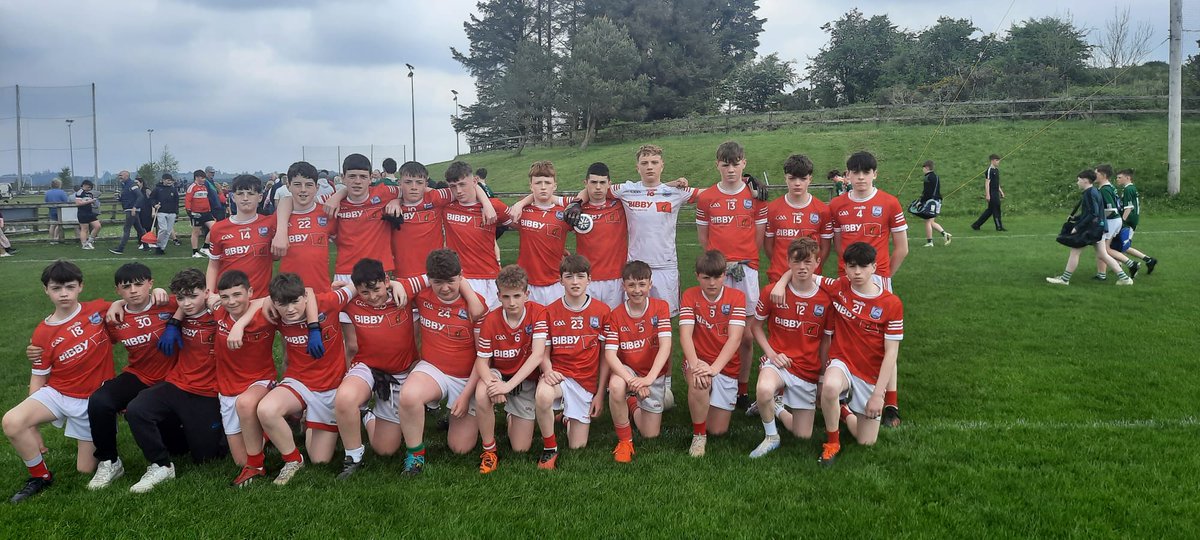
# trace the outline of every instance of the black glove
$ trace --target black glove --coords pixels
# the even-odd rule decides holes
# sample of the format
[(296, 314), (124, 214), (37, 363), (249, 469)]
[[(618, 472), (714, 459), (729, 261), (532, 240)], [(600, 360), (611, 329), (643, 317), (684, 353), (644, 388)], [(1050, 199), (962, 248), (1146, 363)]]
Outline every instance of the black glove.
[(384, 213), (381, 217), (382, 220), (387, 222), (392, 225), (395, 230), (399, 230), (404, 222), (403, 213), (394, 216), (386, 213)]
[(377, 400), (390, 401), (392, 396), (392, 387), (400, 385), (400, 382), (393, 376), (378, 369), (371, 368), (371, 373), (373, 377), (374, 381), (372, 389), (375, 395)]
[(495, 237), (498, 241), (508, 229), (509, 226), (497, 225), (495, 232)]
[(563, 221), (572, 228), (576, 228), (579, 224), (582, 213), (581, 201), (576, 200), (567, 207), (563, 213)]
[(753, 196), (760, 201), (767, 201), (769, 197), (769, 191), (766, 185), (760, 184), (756, 178), (749, 174), (743, 173), (743, 180), (750, 189)]

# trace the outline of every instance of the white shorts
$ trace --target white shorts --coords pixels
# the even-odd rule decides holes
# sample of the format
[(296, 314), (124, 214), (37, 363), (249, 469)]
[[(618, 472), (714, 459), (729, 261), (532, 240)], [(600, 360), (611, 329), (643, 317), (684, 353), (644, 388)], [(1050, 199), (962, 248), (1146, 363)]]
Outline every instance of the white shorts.
[(612, 280), (592, 281), (589, 283), (587, 291), (590, 296), (608, 305), (610, 309), (616, 309), (625, 299), (622, 279), (610, 279)]
[[(353, 287), (352, 279), (350, 274), (335, 274), (332, 281), (336, 282), (340, 281), (345, 283), (349, 286)], [(339, 322), (345, 324), (349, 324), (352, 322), (349, 315), (343, 312), (339, 313)]]
[(563, 417), (585, 424), (591, 424), (590, 410), (591, 402), (594, 397), (594, 393), (587, 391), (575, 380), (571, 378), (564, 378), (559, 385), (562, 396), (555, 402), (554, 409), (563, 409)]
[(555, 284), (544, 286), (539, 286), (529, 285), (529, 299), (542, 305), (546, 306), (556, 301), (564, 296), (564, 289), (560, 282)]
[(815, 410), (817, 397), (817, 384), (809, 382), (795, 375), (789, 371), (778, 367), (769, 361), (761, 363), (760, 370), (760, 377), (763, 370), (774, 370), (784, 384), (784, 403), (787, 407), (792, 409)]
[[(536, 381), (527, 379), (517, 386), (507, 395), (504, 409), (505, 413), (526, 420), (531, 421), (535, 421), (535, 405)], [(490, 369), (491, 373), (497, 378), (502, 380), (506, 380), (497, 369)]]
[(1104, 240), (1110, 240), (1119, 234), (1122, 227), (1122, 220), (1118, 218), (1105, 219), (1105, 231), (1103, 237)]
[(398, 381), (400, 385), (392, 385), (390, 396), (387, 400), (380, 400), (378, 396), (373, 393), (374, 379), (370, 367), (361, 362), (356, 362), (349, 369), (343, 379), (354, 377), (364, 381), (372, 391), (374, 404), (370, 409), (377, 419), (397, 424), (401, 423), (398, 416), (398, 397), (402, 386), (406, 381), (410, 372), (395, 373), (390, 375)]
[(727, 275), (725, 279), (725, 284), (730, 287), (741, 291), (745, 294), (746, 302), (746, 314), (753, 314), (760, 296), (761, 290), (759, 283), (759, 273), (757, 269), (750, 268), (748, 265), (742, 264), (741, 266), (744, 273), (744, 278), (740, 281), (736, 281)]
[[(664, 375), (655, 379), (650, 388), (649, 395), (645, 398), (637, 398), (638, 408), (649, 413), (661, 414), (665, 409), (665, 402), (667, 390), (669, 383), (668, 377)], [(632, 376), (638, 376), (635, 370), (628, 366), (623, 366)], [(632, 393), (629, 395), (636, 395)]]
[(677, 316), (679, 311), (680, 297), (680, 283), (679, 270), (677, 266), (663, 268), (651, 268), (652, 274), (652, 287), (650, 293), (652, 297), (664, 300), (669, 304), (670, 314), (673, 317)]
[(500, 306), (497, 286), (494, 279), (466, 279), (475, 292), (481, 295), (487, 304), (488, 311), (493, 310)]
[(81, 441), (92, 441), (92, 437), (88, 412), (88, 400), (64, 395), (55, 389), (44, 385), (26, 399), (34, 399), (43, 405), (54, 414), (55, 420), (50, 423), (59, 429), (65, 427), (64, 433), (67, 437)]
[[(218, 394), (220, 408), (220, 412), (225, 435), (229, 436), (239, 434), (242, 432), (239, 416), (237, 414), (235, 404), (240, 394), (231, 396), (222, 394)], [(259, 380), (249, 385), (247, 389), (257, 386), (269, 389), (274, 385), (274, 380)]]
[[(449, 376), (443, 372), (437, 367), (425, 360), (420, 360), (411, 370), (410, 374), (423, 373), (429, 376), (439, 385), (442, 397), (451, 408), (465, 389), (468, 379)], [(470, 399), (468, 414), (475, 415), (475, 408), (474, 399)], [(435, 405), (441, 400), (434, 400), (429, 403)]]
[(736, 403), (738, 386), (737, 379), (719, 373), (712, 378), (710, 390), (710, 406), (729, 411), (734, 411)]
[(305, 414), (306, 426), (313, 429), (332, 432), (337, 432), (336, 419), (334, 412), (334, 401), (336, 389), (317, 392), (312, 391), (302, 383), (290, 377), (286, 377), (281, 381), (279, 386), (288, 389), (300, 400), (305, 407)]
[(853, 375), (847, 366), (842, 360), (836, 359), (831, 359), (828, 368), (836, 368), (843, 372), (849, 383), (849, 388), (839, 396), (843, 399), (848, 399), (848, 407), (853, 413), (865, 416), (867, 404), (875, 389), (875, 385), (869, 383)]

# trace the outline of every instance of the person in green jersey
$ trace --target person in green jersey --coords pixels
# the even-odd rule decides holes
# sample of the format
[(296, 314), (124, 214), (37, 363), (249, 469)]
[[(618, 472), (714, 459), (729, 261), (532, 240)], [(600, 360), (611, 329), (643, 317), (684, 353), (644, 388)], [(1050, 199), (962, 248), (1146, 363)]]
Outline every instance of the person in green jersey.
[[(1101, 164), (1095, 168), (1097, 179), (1094, 186), (1100, 191), (1103, 202), (1103, 217), (1105, 221), (1104, 248), (1110, 257), (1126, 267), (1130, 278), (1135, 277), (1139, 269), (1139, 263), (1135, 260), (1129, 258), (1111, 246), (1112, 239), (1120, 234), (1122, 227), (1122, 210), (1121, 199), (1116, 190), (1110, 181), (1113, 175), (1113, 170), (1110, 164)], [(1093, 280), (1106, 280), (1106, 263), (1097, 259), (1097, 273)]]
[(1117, 173), (1117, 182), (1122, 191), (1121, 199), (1123, 204), (1122, 219), (1126, 226), (1130, 229), (1128, 246), (1125, 251), (1126, 254), (1139, 258), (1144, 261), (1147, 269), (1147, 274), (1152, 274), (1158, 261), (1154, 258), (1132, 247), (1132, 239), (1138, 225), (1140, 216), (1140, 198), (1136, 187), (1133, 183), (1134, 170), (1130, 169), (1123, 169)]

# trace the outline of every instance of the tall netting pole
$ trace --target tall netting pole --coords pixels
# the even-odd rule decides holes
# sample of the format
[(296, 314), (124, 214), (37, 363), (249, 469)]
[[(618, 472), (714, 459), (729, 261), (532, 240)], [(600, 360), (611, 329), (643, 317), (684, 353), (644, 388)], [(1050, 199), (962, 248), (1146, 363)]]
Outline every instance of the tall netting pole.
[(21, 119), (20, 96), (20, 85), (15, 85), (16, 136), (17, 152), (17, 191), (21, 192), (21, 185), (23, 178), (22, 145), (21, 136)]
[[(96, 94), (95, 83), (91, 83), (91, 90), (92, 112), (93, 136), (93, 147), (94, 169), (93, 180), (97, 186), (99, 184), (98, 165), (98, 130), (97, 128), (98, 118), (96, 114)], [(74, 170), (71, 174), (75, 174)]]

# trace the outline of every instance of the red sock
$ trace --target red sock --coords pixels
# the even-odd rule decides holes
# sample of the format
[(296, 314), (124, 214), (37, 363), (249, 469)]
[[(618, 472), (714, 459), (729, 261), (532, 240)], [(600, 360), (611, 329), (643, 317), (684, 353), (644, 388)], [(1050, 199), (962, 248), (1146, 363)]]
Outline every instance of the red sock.
[(897, 396), (897, 391), (885, 391), (884, 402), (885, 406), (891, 406), (898, 407)]
[(615, 425), (616, 434), (617, 434), (619, 441), (632, 441), (632, 429), (630, 423), (626, 423), (623, 425)]
[(47, 479), (51, 477), (51, 474), (43, 459), (35, 465), (27, 467), (31, 477)]
[(246, 465), (247, 467), (258, 468), (260, 469), (264, 467), (264, 460), (265, 458), (264, 453), (261, 452), (256, 454), (247, 454)]
[(638, 399), (634, 396), (629, 396), (626, 401), (631, 418), (638, 406)]
[(284, 462), (297, 462), (302, 461), (302, 457), (300, 452), (298, 448), (295, 448), (292, 452), (282, 455)]
[(693, 423), (693, 435), (706, 435), (707, 431), (706, 426), (706, 422), (702, 422), (698, 423)]
[(496, 452), (496, 443), (493, 439), (492, 441), (483, 443), (483, 450), (486, 452)]
[(553, 434), (547, 437), (543, 437), (543, 446), (545, 450), (557, 450), (556, 436)]
[(851, 410), (845, 405), (840, 406), (839, 416), (840, 420), (844, 420), (852, 414)]
[(834, 431), (827, 431), (827, 444), (836, 444), (840, 446), (840, 433), (839, 429)]
[(743, 382), (739, 381), (737, 387), (737, 391), (739, 395), (747, 395), (748, 391), (748, 382)]

